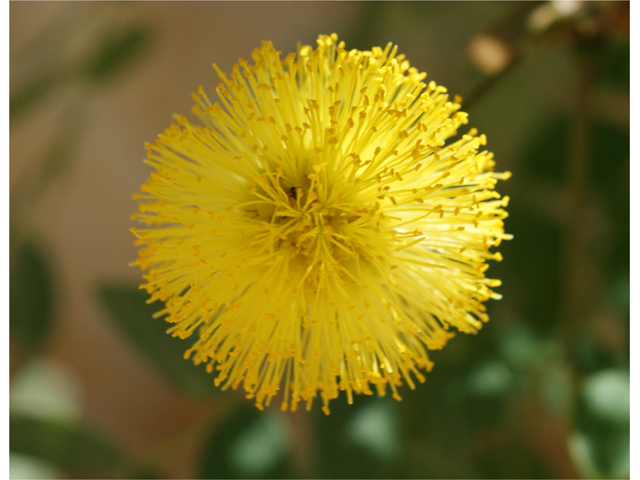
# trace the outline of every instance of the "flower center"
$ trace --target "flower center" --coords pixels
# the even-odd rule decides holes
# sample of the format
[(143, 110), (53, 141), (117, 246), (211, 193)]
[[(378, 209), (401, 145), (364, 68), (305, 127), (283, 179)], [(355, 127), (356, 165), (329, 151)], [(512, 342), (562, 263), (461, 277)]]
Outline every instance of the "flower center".
[(292, 180), (279, 173), (275, 174), (266, 173), (254, 177), (250, 191), (253, 202), (247, 202), (244, 212), (251, 217), (254, 224), (261, 227), (256, 240), (262, 239), (261, 245), (276, 255), (285, 255), (293, 268), (308, 269), (311, 265), (338, 271), (361, 259), (365, 261), (374, 253), (374, 248), (369, 242), (371, 236), (380, 233), (380, 214), (375, 207), (365, 207), (365, 203), (357, 198), (357, 194), (351, 193), (338, 181), (332, 181), (325, 175), (311, 174)]

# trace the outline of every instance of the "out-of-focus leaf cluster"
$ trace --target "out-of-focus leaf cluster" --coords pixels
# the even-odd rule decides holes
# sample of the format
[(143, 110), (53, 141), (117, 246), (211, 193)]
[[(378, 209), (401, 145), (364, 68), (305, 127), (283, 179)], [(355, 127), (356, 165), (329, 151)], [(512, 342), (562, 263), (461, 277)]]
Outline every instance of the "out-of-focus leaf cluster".
[[(20, 79), (12, 81), (10, 100), (10, 120), (15, 122), (57, 90), (70, 85), (85, 83), (95, 86), (111, 80), (131, 66), (143, 54), (150, 43), (152, 37), (150, 28), (144, 24), (118, 25), (114, 23), (109, 23), (84, 40), (88, 46), (80, 52), (66, 53), (72, 40), (78, 40), (71, 33), (56, 33), (55, 29), (38, 39), (22, 52), (17, 53), (16, 66), (21, 72)], [(68, 19), (62, 17), (54, 27), (80, 31), (80, 25), (66, 25)], [(99, 15), (94, 10), (88, 15)], [(53, 54), (52, 49), (58, 51)]]
[(106, 285), (99, 291), (100, 299), (105, 306), (110, 316), (118, 328), (132, 345), (163, 374), (177, 385), (187, 391), (196, 395), (214, 394), (220, 391), (213, 383), (211, 375), (207, 374), (203, 365), (195, 367), (192, 362), (183, 358), (187, 342), (166, 334), (167, 326), (166, 322), (152, 318), (153, 314), (158, 311), (158, 304), (147, 304), (148, 296), (145, 291), (114, 285)]
[[(51, 335), (56, 329), (56, 311), (59, 300), (56, 263), (42, 238), (36, 239), (29, 217), (33, 206), (44, 191), (56, 180), (69, 171), (87, 119), (85, 114), (88, 90), (104, 85), (122, 73), (138, 59), (150, 43), (151, 30), (144, 24), (122, 25), (112, 20), (100, 20), (103, 10), (86, 5), (78, 8), (60, 7), (59, 15), (21, 50), (12, 54), (12, 67), (17, 73), (12, 76), (10, 99), (10, 119), (12, 127), (32, 114), (56, 93), (73, 90), (76, 94), (69, 97), (57, 122), (48, 148), (37, 162), (37, 168), (26, 171), (11, 190), (10, 285), (11, 388), (13, 394), (30, 374), (30, 368), (41, 360)], [(77, 418), (50, 418), (46, 405), (55, 403), (56, 389), (62, 389), (63, 395), (67, 387), (50, 378), (34, 382), (29, 393), (13, 395), (10, 422), (11, 474), (13, 478), (45, 478), (70, 474), (91, 477), (121, 476), (127, 464), (123, 450), (96, 429)], [(84, 47), (80, 52), (72, 52), (71, 44), (81, 38), (84, 25), (97, 20), (101, 26), (82, 39)], [(27, 408), (34, 399), (37, 411)], [(83, 12), (80, 19), (74, 16), (78, 11)]]

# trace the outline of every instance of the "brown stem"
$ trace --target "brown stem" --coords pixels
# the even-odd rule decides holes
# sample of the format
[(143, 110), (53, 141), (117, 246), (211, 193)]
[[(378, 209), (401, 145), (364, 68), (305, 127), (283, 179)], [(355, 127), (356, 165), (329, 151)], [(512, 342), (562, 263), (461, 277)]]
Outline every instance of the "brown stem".
[(562, 324), (563, 341), (566, 358), (571, 370), (572, 380), (571, 405), (575, 405), (579, 384), (579, 372), (577, 368), (577, 355), (580, 326), (579, 322), (584, 298), (582, 271), (582, 266), (585, 261), (584, 228), (584, 215), (585, 193), (588, 175), (590, 99), (595, 75), (595, 65), (593, 52), (589, 48), (579, 49), (579, 56), (577, 62), (577, 75), (578, 75), (573, 122), (570, 140), (570, 151), (567, 159), (568, 185), (568, 199), (566, 228), (564, 233), (563, 262), (561, 274), (562, 288), (562, 299), (560, 307), (560, 317)]
[(466, 95), (463, 100), (463, 103), (465, 111), (469, 111), (475, 104), (481, 98), (512, 71), (516, 65), (520, 63), (522, 56), (521, 54), (516, 54), (511, 59), (507, 65), (498, 73), (487, 78), (473, 89), (470, 94)]
[(489, 76), (476, 86), (464, 97), (464, 107), (467, 111), (490, 90), (504, 78), (519, 64), (525, 53), (525, 47), (531, 40), (532, 34), (528, 31), (527, 23), (532, 11), (544, 2), (530, 1), (516, 4), (515, 9), (490, 28), (483, 33), (501, 44), (511, 54), (507, 64), (498, 72)]

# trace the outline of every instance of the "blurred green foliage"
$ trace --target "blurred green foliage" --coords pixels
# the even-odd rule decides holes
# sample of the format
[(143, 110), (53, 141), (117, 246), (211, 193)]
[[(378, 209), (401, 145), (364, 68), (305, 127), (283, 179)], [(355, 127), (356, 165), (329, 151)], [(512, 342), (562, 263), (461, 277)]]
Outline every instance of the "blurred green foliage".
[(214, 426), (209, 437), (205, 442), (200, 470), (200, 478), (295, 478), (291, 456), (291, 438), (282, 417), (272, 412), (261, 412), (248, 402), (234, 410), (220, 422)]
[[(44, 348), (54, 327), (57, 290), (52, 263), (41, 239), (33, 240), (29, 216), (32, 207), (51, 184), (69, 171), (86, 123), (86, 99), (81, 95), (69, 101), (59, 119), (48, 150), (42, 157), (38, 171), (16, 182), (18, 186), (11, 191), (10, 267), (10, 333), (12, 341), (12, 376), (26, 373), (21, 369), (25, 364), (33, 365)], [(18, 55), (12, 55), (12, 64), (19, 73), (12, 77), (10, 100), (11, 127), (32, 113), (57, 91), (65, 87), (74, 87), (84, 95), (89, 91), (83, 87), (107, 84), (134, 63), (151, 43), (151, 30), (145, 25), (111, 25), (104, 35), (99, 32), (80, 56), (68, 57), (65, 50), (81, 28), (77, 21), (86, 22), (100, 11), (89, 6), (79, 20), (74, 14), (74, 7), (61, 7), (59, 16), (48, 25)], [(36, 415), (13, 414), (10, 418), (10, 452), (20, 465), (10, 473), (32, 475), (65, 473), (90, 477), (121, 476), (126, 463), (122, 450), (83, 422), (50, 418)]]
[(217, 393), (221, 390), (214, 386), (211, 375), (206, 373), (204, 365), (194, 366), (192, 360), (184, 360), (184, 353), (190, 345), (190, 340), (181, 340), (165, 333), (169, 326), (164, 320), (153, 319), (152, 315), (162, 308), (160, 303), (147, 304), (148, 295), (145, 291), (119, 285), (105, 285), (100, 288), (99, 297), (114, 323), (132, 344), (168, 379), (187, 392), (196, 395), (208, 395)]
[(59, 72), (46, 72), (37, 77), (27, 82), (17, 93), (13, 93), (10, 97), (10, 118), (14, 122), (18, 117), (43, 100), (54, 90), (61, 80)]
[[(111, 81), (134, 64), (152, 43), (152, 30), (144, 24), (138, 25), (112, 26), (98, 38), (92, 40), (92, 47), (82, 56), (67, 59), (60, 52), (57, 63), (43, 61), (39, 62), (22, 74), (25, 80), (20, 82), (13, 82), (10, 97), (10, 121), (15, 122), (59, 88), (75, 83), (104, 84)], [(58, 34), (50, 39), (43, 37), (43, 41), (51, 41), (57, 49), (64, 51), (69, 38)]]
[(38, 457), (71, 472), (81, 475), (92, 476), (107, 476), (116, 472), (124, 466), (124, 457), (120, 449), (86, 426), (81, 424), (70, 422), (52, 421), (13, 415), (9, 421), (10, 435), (10, 451)]
[(102, 82), (111, 79), (111, 77), (126, 69), (144, 50), (150, 42), (151, 36), (151, 32), (145, 25), (136, 25), (127, 28), (118, 30), (110, 33), (101, 39), (95, 51), (91, 54), (82, 68), (89, 80)]
[(15, 263), (11, 265), (10, 312), (10, 330), (13, 337), (19, 341), (21, 349), (27, 351), (37, 350), (47, 338), (52, 326), (52, 320), (54, 296), (50, 267), (46, 258), (39, 245), (32, 240), (28, 240), (21, 244), (16, 254)]
[(605, 42), (603, 56), (603, 65), (599, 72), (601, 81), (606, 82), (610, 82), (619, 87), (624, 88), (628, 88), (630, 84), (630, 45), (627, 36), (615, 36), (610, 38)]
[(349, 405), (345, 399), (330, 404), (331, 414), (326, 417), (315, 404), (314, 425), (317, 437), (315, 471), (312, 475), (322, 478), (388, 478), (397, 476), (402, 444), (400, 413), (401, 406), (389, 397), (382, 398), (362, 396), (354, 399), (354, 405)]

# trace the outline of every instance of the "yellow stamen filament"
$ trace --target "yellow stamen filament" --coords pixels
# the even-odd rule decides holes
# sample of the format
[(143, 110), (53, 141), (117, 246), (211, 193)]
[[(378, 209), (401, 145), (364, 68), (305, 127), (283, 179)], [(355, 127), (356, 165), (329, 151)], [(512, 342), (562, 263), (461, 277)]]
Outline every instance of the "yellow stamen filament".
[(193, 96), (198, 125), (181, 116), (148, 149), (147, 163), (156, 170), (141, 188), (139, 211), (131, 216), (147, 227), (132, 230), (142, 247), (136, 264), (146, 271), (144, 288), (165, 306), (156, 316), (164, 316), (174, 337), (197, 339), (184, 356), (216, 373), (215, 383), (225, 389), (242, 387), (261, 409), (280, 394), (282, 410), (295, 410), (302, 400), (308, 409), (319, 394), (326, 414), (329, 402), (344, 390), (350, 404), (354, 394), (385, 394), (387, 386), (399, 401), (398, 387), (406, 382), (412, 389), (432, 366), (426, 350), (442, 348), (453, 335), (449, 328), (475, 333), (488, 319), (482, 302), (499, 296), (490, 289), (500, 282), (486, 278), (487, 260), (503, 258), (489, 249), (512, 237), (502, 230), (508, 199), (494, 192), (495, 183), (510, 176), (493, 172), (493, 154), (479, 150), (487, 140), (474, 129), (447, 145), (467, 119), (458, 100), (450, 101), (446, 89), (429, 81), (390, 45), (368, 51), (350, 51), (333, 35), (319, 37), (316, 50), (304, 45), (283, 60), (269, 41), (252, 53), (253, 65), (241, 59), (228, 76), (215, 67), (222, 82), (215, 88), (221, 103), (212, 103), (201, 86)]

